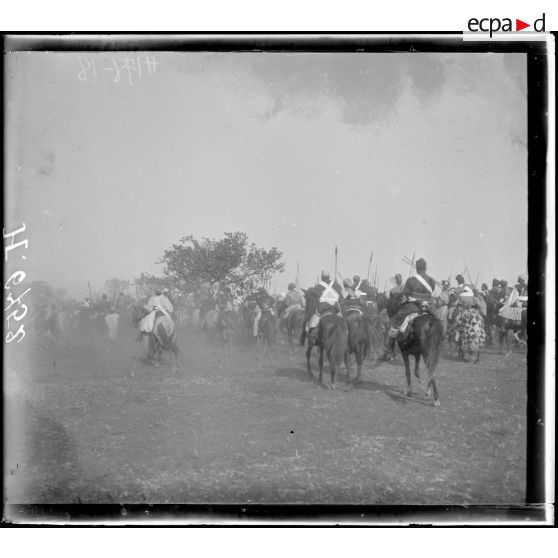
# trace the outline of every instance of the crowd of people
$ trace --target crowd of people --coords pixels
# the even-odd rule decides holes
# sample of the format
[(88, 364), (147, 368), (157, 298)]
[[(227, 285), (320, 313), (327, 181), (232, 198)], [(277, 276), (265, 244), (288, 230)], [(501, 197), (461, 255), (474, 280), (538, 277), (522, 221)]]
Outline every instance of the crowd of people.
[[(377, 316), (386, 333), (386, 358), (393, 354), (395, 341), (403, 335), (408, 327), (409, 319), (421, 312), (427, 311), (439, 317), (445, 337), (456, 334), (451, 327), (464, 313), (478, 322), (479, 336), (486, 335), (489, 344), (494, 342), (492, 330), (498, 317), (516, 322), (521, 320), (521, 313), (527, 305), (527, 275), (519, 275), (516, 283), (511, 285), (505, 280), (493, 279), (491, 289), (484, 282), (480, 288), (466, 281), (462, 274), (456, 274), (454, 286), (448, 278), (438, 282), (428, 274), (426, 261), (420, 257), (415, 264), (415, 272), (404, 282), (401, 273), (394, 274), (391, 289), (381, 292), (368, 281), (355, 274), (352, 279), (336, 280), (326, 271), (322, 271), (319, 282), (305, 290), (319, 300), (314, 312), (304, 320), (303, 327), (305, 332), (317, 326), (320, 316), (327, 312), (342, 312), (346, 304), (358, 304), (366, 311)], [(257, 338), (262, 313), (267, 310), (274, 315), (280, 328), (284, 327), (291, 313), (298, 309), (304, 310), (306, 298), (294, 282), (289, 283), (287, 292), (272, 296), (261, 283), (254, 281), (250, 284), (247, 294), (241, 295), (234, 285), (226, 285), (216, 282), (193, 293), (183, 294), (164, 288), (154, 288), (150, 295), (138, 301), (122, 292), (111, 298), (105, 293), (94, 304), (89, 296), (74, 305), (73, 316), (88, 316), (104, 331), (112, 343), (116, 342), (119, 326), (124, 315), (128, 318), (132, 305), (144, 306), (146, 313), (139, 324), (140, 334), (152, 332), (156, 313), (165, 314), (181, 325), (196, 315), (198, 325), (202, 328), (209, 314), (224, 315), (228, 312), (241, 312), (249, 308), (251, 318), (250, 333)], [(52, 304), (46, 306), (40, 320), (43, 328), (57, 329), (62, 311)], [(477, 343), (484, 343), (484, 339), (477, 339)]]

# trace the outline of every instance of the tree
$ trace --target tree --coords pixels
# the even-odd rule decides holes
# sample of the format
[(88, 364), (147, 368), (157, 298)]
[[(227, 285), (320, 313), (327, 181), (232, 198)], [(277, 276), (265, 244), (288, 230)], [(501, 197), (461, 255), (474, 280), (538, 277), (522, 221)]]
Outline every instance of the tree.
[(249, 243), (247, 235), (241, 232), (226, 233), (222, 239), (215, 239), (203, 238), (199, 240), (190, 234), (183, 238), (169, 249), (165, 251), (160, 263), (164, 264), (163, 274), (167, 279), (171, 280), (174, 286), (186, 291), (192, 291), (218, 281), (222, 283), (234, 285), (238, 290), (245, 291), (251, 281), (269, 281), (275, 273), (281, 273), (284, 269), (284, 264), (280, 261), (283, 254), (274, 247), (268, 250), (258, 247), (253, 243)]
[(129, 283), (128, 280), (126, 280), (115, 278), (105, 281), (104, 288), (110, 300), (115, 300), (121, 291), (125, 291)]
[(146, 273), (141, 273), (141, 275), (135, 279), (135, 282), (139, 292), (140, 297), (143, 296), (149, 296), (153, 290), (167, 288), (172, 291), (178, 290), (177, 289), (176, 281), (169, 277), (159, 277)]

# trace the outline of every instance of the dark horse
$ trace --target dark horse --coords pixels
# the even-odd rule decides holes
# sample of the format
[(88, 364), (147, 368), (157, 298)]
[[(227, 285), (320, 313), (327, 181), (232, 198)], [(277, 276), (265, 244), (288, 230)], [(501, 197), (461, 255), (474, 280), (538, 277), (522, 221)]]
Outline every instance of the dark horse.
[[(163, 349), (169, 351), (173, 357), (171, 367), (174, 373), (178, 370), (178, 358), (179, 350), (176, 343), (176, 330), (174, 322), (170, 317), (161, 312), (157, 312), (152, 333), (143, 333), (143, 342), (149, 359), (154, 366), (158, 366), (158, 361), (162, 355)], [(149, 312), (142, 306), (134, 306), (132, 314), (132, 320), (135, 327), (139, 326), (140, 322)]]
[(275, 318), (269, 309), (265, 308), (262, 311), (258, 326), (258, 342), (264, 349), (273, 348), (275, 345), (277, 331)]
[[(302, 308), (296, 308), (291, 311), (284, 322), (284, 326), (286, 331), (289, 345), (292, 351), (294, 351), (294, 339), (297, 332), (301, 331), (304, 320), (304, 312)], [(277, 311), (279, 317), (286, 308), (286, 304), (284, 302), (277, 304)]]
[[(277, 332), (276, 321), (270, 309), (266, 306), (261, 312), (256, 339), (258, 346), (265, 348), (274, 346)], [(257, 303), (253, 301), (245, 301), (241, 307), (242, 320), (244, 328), (249, 340), (254, 339), (253, 332), (254, 323), (257, 312)]]
[(346, 300), (345, 307), (345, 319), (348, 330), (348, 350), (345, 356), (345, 361), (348, 377), (349, 375), (349, 367), (348, 358), (349, 354), (354, 354), (357, 364), (357, 373), (356, 382), (362, 382), (361, 371), (363, 362), (368, 354), (370, 349), (370, 334), (369, 329), (372, 324), (370, 318), (365, 314), (358, 300), (351, 304)]
[[(301, 335), (301, 345), (304, 345), (306, 338), (308, 342), (306, 354), (308, 373), (313, 377), (310, 361), (311, 353), (314, 346), (317, 346), (319, 350), (319, 383), (322, 384), (323, 374), (323, 368), (324, 352), (328, 359), (331, 377), (331, 382), (328, 387), (335, 390), (335, 378), (337, 369), (346, 358), (348, 339), (348, 332), (347, 325), (343, 317), (338, 314), (325, 312), (321, 317), (317, 327), (313, 329), (307, 334), (304, 328)], [(304, 291), (306, 301), (305, 320), (305, 324), (309, 322), (319, 303), (319, 296), (312, 290)]]
[(438, 363), (443, 330), (442, 325), (439, 319), (429, 313), (424, 313), (416, 317), (410, 326), (411, 330), (407, 338), (398, 342), (404, 361), (407, 384), (406, 395), (411, 396), (411, 381), (410, 362), (409, 358), (412, 354), (415, 358), (415, 376), (419, 379), (419, 367), (420, 357), (422, 356), (427, 367), (428, 379), (425, 397), (428, 399), (432, 390), (434, 401), (434, 406), (440, 405), (438, 392), (434, 375), (436, 367)]

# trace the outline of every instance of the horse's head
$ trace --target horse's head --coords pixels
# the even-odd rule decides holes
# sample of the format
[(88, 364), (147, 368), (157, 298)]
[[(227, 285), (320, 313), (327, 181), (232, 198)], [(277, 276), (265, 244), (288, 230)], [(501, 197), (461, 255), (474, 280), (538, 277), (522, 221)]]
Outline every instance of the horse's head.
[(313, 314), (316, 312), (319, 302), (319, 297), (317, 293), (312, 289), (303, 290), (304, 296), (306, 302), (305, 307), (305, 321), (308, 322)]

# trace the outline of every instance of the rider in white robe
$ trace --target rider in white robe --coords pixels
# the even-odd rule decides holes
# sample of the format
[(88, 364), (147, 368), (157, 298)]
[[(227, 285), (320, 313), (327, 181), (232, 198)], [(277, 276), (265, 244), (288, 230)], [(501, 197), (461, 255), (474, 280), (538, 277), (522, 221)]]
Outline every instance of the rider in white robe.
[(150, 333), (153, 331), (156, 312), (159, 311), (170, 317), (173, 310), (173, 306), (169, 299), (159, 290), (156, 290), (155, 295), (151, 296), (145, 307), (149, 313), (140, 321), (140, 331), (143, 332)]

